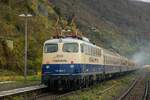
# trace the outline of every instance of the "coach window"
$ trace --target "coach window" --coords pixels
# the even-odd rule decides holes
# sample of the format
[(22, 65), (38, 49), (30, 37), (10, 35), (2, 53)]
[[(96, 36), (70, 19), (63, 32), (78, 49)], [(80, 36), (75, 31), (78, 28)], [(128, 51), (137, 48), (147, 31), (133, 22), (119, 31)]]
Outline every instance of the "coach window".
[(45, 50), (45, 53), (50, 53), (59, 51), (58, 50), (58, 45), (56, 44), (45, 44), (44, 50), (45, 48), (44, 52)]
[(95, 48), (93, 46), (92, 51), (92, 56), (95, 56)]
[(87, 46), (87, 54), (90, 55), (91, 55), (91, 50), (90, 46)]
[(79, 45), (81, 46), (81, 52), (84, 53), (84, 47), (85, 49), (84, 44)]
[(101, 55), (101, 51), (102, 50), (98, 49), (98, 54), (99, 58)]
[(91, 47), (91, 56), (93, 56), (94, 52), (93, 51), (93, 47)]
[(91, 57), (93, 54), (93, 49), (90, 45), (89, 48)]
[(88, 45), (85, 45), (85, 49), (84, 50), (86, 51), (84, 51), (87, 56), (88, 54)]
[(91, 48), (94, 49), (92, 51), (94, 57), (95, 55), (95, 48)]
[(77, 43), (64, 43), (63, 47), (63, 51), (66, 52), (78, 52), (78, 48), (79, 48)]
[(97, 56), (97, 48), (94, 48), (94, 56)]
[(96, 47), (96, 55), (98, 58), (98, 49)]

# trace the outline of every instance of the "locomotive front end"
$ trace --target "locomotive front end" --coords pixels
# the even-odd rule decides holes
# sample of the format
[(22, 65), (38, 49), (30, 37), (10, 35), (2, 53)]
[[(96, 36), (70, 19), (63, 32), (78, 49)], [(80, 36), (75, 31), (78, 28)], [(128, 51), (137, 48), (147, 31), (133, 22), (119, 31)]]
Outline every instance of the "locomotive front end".
[(63, 80), (67, 80), (72, 79), (74, 75), (81, 72), (81, 68), (79, 67), (80, 59), (79, 47), (79, 43), (74, 41), (71, 39), (55, 39), (47, 41), (46, 41), (44, 45), (43, 52), (43, 56), (42, 73), (42, 83), (46, 84), (47, 85), (52, 84), (50, 85), (55, 84), (61, 83), (59, 82)]

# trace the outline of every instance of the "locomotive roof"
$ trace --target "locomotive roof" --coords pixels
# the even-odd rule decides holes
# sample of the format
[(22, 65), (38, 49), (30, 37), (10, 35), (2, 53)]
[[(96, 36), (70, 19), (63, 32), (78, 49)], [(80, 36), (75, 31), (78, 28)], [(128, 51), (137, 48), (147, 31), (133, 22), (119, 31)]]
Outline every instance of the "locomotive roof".
[(81, 39), (69, 37), (65, 37), (67, 38), (58, 38), (52, 39), (45, 41), (44, 45), (45, 44), (50, 43), (58, 43), (62, 42), (63, 43), (70, 43), (74, 42), (83, 43), (89, 45), (93, 47), (96, 47), (102, 49), (104, 52), (104, 54), (107, 54), (118, 57), (122, 57), (124, 59), (128, 59), (119, 55), (119, 54), (108, 50), (95, 45), (93, 43), (86, 41), (85, 41)]
[[(67, 38), (56, 38), (56, 39), (51, 39), (46, 41), (46, 40), (44, 44), (46, 44), (46, 43), (60, 43), (61, 41), (62, 43), (70, 43), (70, 42), (80, 42), (80, 43), (84, 43), (88, 45), (93, 46), (93, 47), (99, 47), (90, 42), (85, 41), (77, 38), (71, 38), (71, 37), (67, 37)], [(99, 48), (100, 48), (100, 47)]]

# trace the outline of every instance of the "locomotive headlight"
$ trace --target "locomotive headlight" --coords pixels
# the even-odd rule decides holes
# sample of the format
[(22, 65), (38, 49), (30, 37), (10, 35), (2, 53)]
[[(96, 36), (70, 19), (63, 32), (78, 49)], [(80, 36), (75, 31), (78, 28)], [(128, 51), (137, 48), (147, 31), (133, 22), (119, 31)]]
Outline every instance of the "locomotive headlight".
[(70, 68), (74, 68), (74, 65), (70, 65)]
[(49, 69), (51, 67), (48, 65), (46, 65), (46, 69)]

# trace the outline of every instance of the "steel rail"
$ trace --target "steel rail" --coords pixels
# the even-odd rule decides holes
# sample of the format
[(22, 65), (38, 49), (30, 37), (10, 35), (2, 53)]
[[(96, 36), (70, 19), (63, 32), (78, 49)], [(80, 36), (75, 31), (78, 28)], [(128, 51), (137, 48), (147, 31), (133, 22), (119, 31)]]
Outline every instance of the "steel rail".
[(137, 78), (126, 91), (116, 100), (123, 100), (130, 92), (135, 86), (137, 83), (139, 79), (140, 78)]
[(147, 81), (145, 85), (145, 90), (143, 98), (143, 100), (148, 100), (148, 94), (150, 90), (149, 81)]

